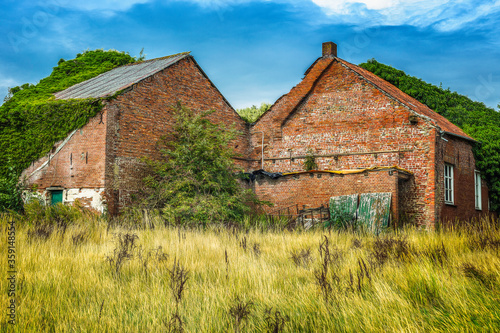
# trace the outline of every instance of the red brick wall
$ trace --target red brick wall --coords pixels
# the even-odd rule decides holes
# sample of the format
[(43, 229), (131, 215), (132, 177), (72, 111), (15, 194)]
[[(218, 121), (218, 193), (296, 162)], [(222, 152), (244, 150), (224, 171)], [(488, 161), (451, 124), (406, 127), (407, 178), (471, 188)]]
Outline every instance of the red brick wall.
[[(312, 87), (309, 95), (304, 99), (293, 113), (287, 117), (273, 116), (273, 108), (251, 130), (252, 158), (256, 160), (250, 165), (254, 169), (261, 168), (258, 160), (261, 156), (260, 131), (264, 131), (266, 137), (264, 155), (266, 159), (265, 170), (278, 172), (303, 170), (304, 158), (293, 158), (306, 155), (311, 150), (316, 156), (331, 155), (316, 158), (319, 170), (336, 170), (397, 165), (412, 172), (414, 176), (414, 185), (402, 185), (405, 203), (401, 203), (418, 223), (426, 225), (433, 223), (435, 218), (434, 190), (435, 186), (434, 161), (435, 157), (435, 129), (428, 119), (419, 116), (416, 124), (410, 124), (409, 116), (415, 114), (405, 106), (385, 94), (338, 62), (334, 61), (318, 75), (319, 79)], [(360, 192), (371, 191), (371, 180), (366, 180), (356, 189)], [(300, 94), (299, 85), (288, 95)], [(324, 192), (321, 202), (326, 202), (330, 194)], [(291, 99), (290, 95), (281, 100)], [(276, 134), (276, 128), (281, 132)]]
[(380, 171), (341, 175), (316, 171), (305, 173), (289, 175), (276, 179), (272, 179), (268, 177), (259, 176), (253, 184), (253, 188), (256, 193), (261, 199), (273, 202), (274, 206), (265, 208), (267, 212), (276, 212), (277, 210), (296, 205), (301, 209), (305, 204), (306, 208), (315, 208), (329, 203), (329, 198), (333, 196), (363, 193), (392, 192), (392, 212), (394, 216), (398, 216), (398, 170), (385, 170)]
[[(437, 172), (437, 181), (436, 202), (438, 215), (436, 220), (453, 220), (457, 219), (466, 220), (484, 214), (488, 213), (488, 192), (486, 184), (482, 180), (482, 210), (475, 210), (475, 183), (474, 179), (475, 165), (475, 159), (472, 150), (472, 146), (469, 141), (449, 135), (444, 135), (444, 140), (438, 137), (437, 162), (436, 168)], [(454, 205), (444, 203), (444, 164), (447, 163), (453, 165), (454, 175)]]
[[(234, 126), (241, 134), (231, 143), (238, 154), (247, 155), (249, 145), (248, 138), (248, 126), (237, 114), (213, 85), (201, 72), (192, 58), (188, 57), (133, 86), (133, 89), (119, 96), (106, 107), (110, 114), (110, 120), (108, 128), (106, 174), (107, 193), (110, 210), (115, 214), (120, 208), (113, 202), (118, 200), (121, 208), (129, 202), (130, 195), (138, 191), (142, 186), (142, 180), (145, 175), (144, 165), (139, 159), (145, 156), (161, 157), (157, 144), (160, 137), (169, 133), (172, 127), (172, 107), (179, 101), (186, 107), (199, 111), (218, 110), (209, 117), (214, 122), (229, 126)], [(242, 168), (246, 168), (246, 162), (236, 159), (236, 163)]]
[[(104, 177), (105, 165), (104, 161), (105, 151), (106, 129), (106, 113), (104, 112), (94, 117), (83, 127), (75, 132), (71, 138), (66, 142), (60, 151), (55, 154), (52, 153), (39, 159), (23, 172), (23, 176), (29, 177), (28, 180), (29, 184), (37, 185), (41, 189), (53, 186), (68, 188), (100, 188), (104, 187)], [(32, 173), (49, 160), (50, 155), (50, 164), (48, 164), (37, 172)], [(63, 142), (64, 140), (55, 144), (54, 152)]]

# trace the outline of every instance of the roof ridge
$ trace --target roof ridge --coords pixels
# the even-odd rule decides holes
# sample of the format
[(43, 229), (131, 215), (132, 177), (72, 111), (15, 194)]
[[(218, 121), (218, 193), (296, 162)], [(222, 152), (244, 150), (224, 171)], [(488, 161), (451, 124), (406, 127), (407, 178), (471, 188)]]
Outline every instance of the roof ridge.
[[(280, 113), (273, 116), (276, 118), (278, 117), (282, 118), (281, 123), (287, 119), (290, 115), (304, 99), (304, 98), (310, 94), (311, 90), (327, 68), (333, 63), (333, 58), (325, 64), (320, 64), (320, 66), (324, 66), (324, 68), (320, 70), (312, 80), (312, 82), (306, 82), (307, 77), (311, 73), (321, 60), (325, 60), (324, 58), (320, 57), (307, 69), (301, 81), (297, 85), (293, 86), (289, 92), (283, 95), (275, 101), (275, 103), (263, 114), (259, 118), (254, 124), (256, 125), (263, 119), (265, 115), (273, 113)], [(283, 110), (290, 110), (287, 115), (283, 116)], [(285, 106), (281, 104), (287, 104)]]
[(181, 55), (185, 56), (190, 54), (191, 52), (192, 51), (188, 51), (186, 52), (182, 52), (166, 56), (156, 58), (145, 60), (135, 62), (116, 67), (117, 69), (118, 67), (131, 66), (146, 63), (156, 61), (163, 60), (174, 57), (181, 56)]

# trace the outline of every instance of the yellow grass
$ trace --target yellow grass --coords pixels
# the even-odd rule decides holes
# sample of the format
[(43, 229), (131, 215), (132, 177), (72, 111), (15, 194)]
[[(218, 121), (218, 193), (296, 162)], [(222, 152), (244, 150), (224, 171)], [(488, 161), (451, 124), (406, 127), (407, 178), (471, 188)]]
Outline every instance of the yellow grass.
[[(233, 332), (239, 328), (242, 332), (259, 332), (274, 328), (266, 316), (266, 308), (286, 318), (283, 332), (425, 332), (500, 331), (500, 233), (496, 228), (483, 232), (491, 241), (481, 249), (477, 242), (477, 232), (431, 232), (411, 230), (381, 235), (381, 239), (407, 241), (408, 251), (401, 253), (393, 246), (384, 264), (379, 262), (373, 253), (376, 236), (323, 231), (238, 231), (213, 228), (209, 230), (184, 230), (171, 227), (142, 230), (108, 229), (107, 224), (95, 218), (70, 225), (62, 235), (60, 228), (45, 240), (37, 236), (29, 236), (33, 226), (17, 225), (16, 234), (16, 289), (16, 325), (8, 324), (5, 309), (10, 299), (7, 293), (7, 223), (10, 218), (5, 216), (2, 220), (0, 281), (2, 312), (0, 332), (165, 332), (176, 307), (170, 288), (170, 274), (175, 258), (189, 273), (186, 288), (178, 308), (185, 332)], [(116, 264), (107, 261), (117, 247), (118, 235), (138, 235), (133, 256), (116, 272)], [(320, 256), (319, 247), (327, 236), (332, 259), (328, 264), (327, 280), (332, 284), (326, 300), (317, 279), (324, 259)], [(250, 310), (249, 316), (238, 325), (229, 310), (237, 305), (237, 299)], [(295, 265), (291, 255), (310, 248), (312, 262)], [(86, 231), (82, 244), (75, 245), (73, 239)], [(159, 247), (168, 257), (165, 261), (157, 255)], [(369, 276), (360, 267), (361, 260), (365, 263)], [(246, 250), (242, 245), (246, 240)]]

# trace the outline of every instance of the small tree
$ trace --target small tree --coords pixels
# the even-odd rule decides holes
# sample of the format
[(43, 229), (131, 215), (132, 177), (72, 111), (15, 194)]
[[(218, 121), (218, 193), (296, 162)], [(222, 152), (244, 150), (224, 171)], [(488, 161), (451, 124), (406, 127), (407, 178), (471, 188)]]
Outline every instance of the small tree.
[(159, 143), (162, 147), (163, 159), (157, 160), (145, 159), (152, 169), (152, 175), (145, 178), (146, 192), (146, 198), (143, 202), (148, 208), (159, 209), (166, 220), (178, 224), (182, 224), (194, 222), (204, 224), (214, 222), (239, 221), (250, 209), (249, 203), (259, 203), (251, 190), (244, 190), (239, 183), (233, 160), (235, 154), (230, 144), (237, 132), (233, 129), (227, 129), (213, 123), (206, 117), (214, 111), (202, 112), (195, 112), (179, 104), (173, 110), (173, 116), (174, 124), (172, 133), (162, 138)]

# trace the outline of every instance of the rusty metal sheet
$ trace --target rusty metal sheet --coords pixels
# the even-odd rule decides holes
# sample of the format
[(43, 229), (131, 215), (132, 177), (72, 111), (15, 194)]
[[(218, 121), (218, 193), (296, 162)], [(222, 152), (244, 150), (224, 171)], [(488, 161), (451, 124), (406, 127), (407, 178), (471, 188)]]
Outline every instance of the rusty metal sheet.
[(335, 221), (340, 222), (343, 224), (353, 222), (356, 218), (356, 213), (358, 205), (358, 194), (354, 194), (352, 195), (347, 195), (331, 197), (329, 202), (330, 208), (330, 213), (331, 221)]
[(387, 193), (365, 193), (360, 195), (360, 200), (358, 210), (358, 223), (365, 226), (369, 230), (377, 234), (384, 228), (388, 227), (389, 223), (391, 199), (391, 192)]

